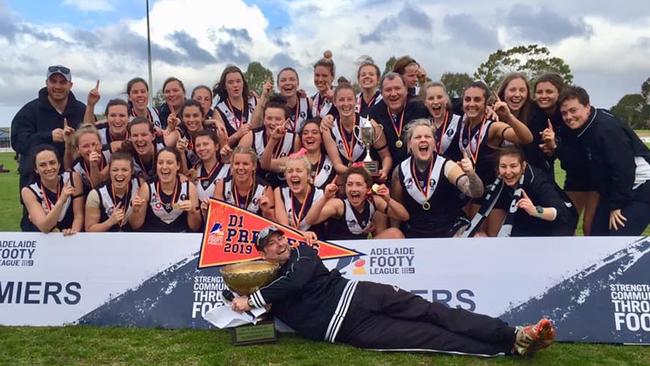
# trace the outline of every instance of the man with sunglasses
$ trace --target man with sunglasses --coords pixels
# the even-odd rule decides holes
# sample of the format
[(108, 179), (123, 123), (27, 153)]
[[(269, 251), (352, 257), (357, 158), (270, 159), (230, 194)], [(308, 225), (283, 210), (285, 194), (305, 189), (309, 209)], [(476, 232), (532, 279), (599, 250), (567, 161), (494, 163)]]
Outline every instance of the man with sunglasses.
[(48, 67), (46, 78), (46, 86), (39, 91), (38, 98), (31, 101), (21, 108), (12, 120), (11, 131), (12, 147), (19, 155), (20, 188), (26, 186), (29, 182), (30, 175), (33, 170), (31, 151), (34, 147), (40, 144), (50, 144), (55, 147), (60, 157), (63, 157), (65, 148), (64, 139), (66, 123), (71, 129), (76, 129), (83, 120), (86, 106), (75, 98), (71, 90), (73, 84), (71, 80), (71, 70), (65, 66), (56, 65)]
[(431, 302), (397, 287), (371, 282), (357, 282), (346, 279), (336, 270), (327, 270), (315, 249), (307, 245), (291, 246), (281, 230), (273, 225), (262, 230), (258, 235), (255, 245), (263, 260), (280, 264), (279, 277), (271, 283), (248, 296), (234, 297), (231, 305), (234, 311), (244, 312), (254, 308), (266, 307), (273, 315), (293, 328), (300, 334), (314, 340), (334, 342), (338, 341), (362, 348), (390, 351), (419, 351), (491, 356), (510, 354), (531, 354), (550, 345), (555, 338), (555, 330), (550, 320), (542, 318), (537, 324), (514, 328), (499, 319), (473, 313), (463, 309), (450, 308), (438, 302)]

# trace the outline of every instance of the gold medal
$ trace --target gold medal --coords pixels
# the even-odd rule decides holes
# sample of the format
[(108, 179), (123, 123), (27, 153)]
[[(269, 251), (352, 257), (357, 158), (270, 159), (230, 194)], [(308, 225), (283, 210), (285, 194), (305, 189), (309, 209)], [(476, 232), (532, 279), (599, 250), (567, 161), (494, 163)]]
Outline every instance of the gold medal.
[(429, 202), (427, 201), (426, 201), (422, 204), (422, 208), (426, 211), (430, 210), (431, 207)]
[(404, 143), (400, 140), (397, 140), (395, 143), (396, 148), (402, 148), (403, 144)]

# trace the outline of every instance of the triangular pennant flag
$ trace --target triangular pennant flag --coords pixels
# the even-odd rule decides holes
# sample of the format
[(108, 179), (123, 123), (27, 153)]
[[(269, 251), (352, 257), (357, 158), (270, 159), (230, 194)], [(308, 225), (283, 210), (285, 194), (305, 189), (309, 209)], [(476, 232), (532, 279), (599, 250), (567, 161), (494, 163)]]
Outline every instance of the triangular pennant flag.
[[(255, 248), (255, 242), (260, 231), (273, 224), (284, 231), (290, 245), (295, 246), (306, 242), (304, 237), (300, 232), (293, 228), (279, 224), (261, 216), (219, 200), (210, 199), (206, 224), (203, 235), (198, 265), (198, 269), (224, 265), (237, 262), (257, 260), (260, 256)], [(319, 240), (318, 245), (319, 256), (323, 259), (339, 258), (363, 255), (362, 253), (331, 243)]]

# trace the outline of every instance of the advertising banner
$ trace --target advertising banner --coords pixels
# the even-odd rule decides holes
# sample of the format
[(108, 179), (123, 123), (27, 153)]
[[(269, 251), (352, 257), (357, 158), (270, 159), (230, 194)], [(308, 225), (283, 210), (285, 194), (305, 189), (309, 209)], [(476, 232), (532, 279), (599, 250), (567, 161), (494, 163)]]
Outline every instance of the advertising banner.
[[(327, 267), (339, 269), (345, 277), (397, 285), (430, 300), (441, 301), (451, 306), (500, 317), (513, 325), (531, 323), (546, 315), (557, 324), (559, 341), (596, 342), (644, 344), (650, 342), (650, 242), (645, 238), (623, 237), (601, 238), (567, 237), (563, 238), (509, 238), (380, 240), (345, 241), (333, 243), (357, 253), (353, 256), (324, 260)], [(209, 328), (209, 323), (201, 316), (213, 307), (223, 305), (221, 290), (226, 288), (216, 267), (197, 269), (202, 239), (201, 234), (163, 233), (83, 233), (68, 237), (56, 234), (0, 232), (0, 325), (53, 326), (72, 324), (177, 328)]]

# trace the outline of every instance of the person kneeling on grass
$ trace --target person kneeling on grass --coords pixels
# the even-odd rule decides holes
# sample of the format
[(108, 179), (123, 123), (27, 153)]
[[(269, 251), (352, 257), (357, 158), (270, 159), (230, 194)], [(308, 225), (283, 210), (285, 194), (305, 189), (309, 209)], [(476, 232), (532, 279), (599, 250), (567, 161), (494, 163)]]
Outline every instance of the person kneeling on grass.
[(550, 320), (542, 318), (537, 324), (514, 328), (501, 320), (462, 309), (450, 308), (438, 302), (429, 302), (418, 296), (393, 286), (370, 282), (355, 282), (342, 277), (337, 270), (329, 271), (324, 265), (315, 249), (304, 244), (294, 248), (290, 247), (283, 232), (273, 225), (260, 231), (255, 245), (263, 259), (280, 264), (279, 278), (249, 296), (235, 297), (231, 305), (234, 311), (241, 312), (270, 305), (271, 314), (286, 323), (302, 335), (313, 340), (338, 341), (358, 347), (386, 351), (421, 351), (455, 353), (483, 356), (512, 355), (516, 354), (527, 355), (551, 345), (555, 337), (555, 330)]

